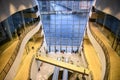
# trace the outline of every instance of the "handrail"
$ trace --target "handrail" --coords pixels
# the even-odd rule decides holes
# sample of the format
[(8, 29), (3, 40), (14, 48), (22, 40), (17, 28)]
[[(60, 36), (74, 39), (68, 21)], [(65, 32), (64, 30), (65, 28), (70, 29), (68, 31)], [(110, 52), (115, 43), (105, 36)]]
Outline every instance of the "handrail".
[(108, 52), (108, 51), (105, 45), (99, 37), (97, 37), (97, 36), (94, 32), (94, 30), (93, 32), (90, 26), (90, 22), (89, 24), (90, 30), (92, 34), (98, 43), (99, 43), (103, 50), (105, 54), (106, 64), (106, 69), (104, 77), (104, 80), (108, 80), (109, 79), (110, 67), (110, 58)]
[[(34, 58), (35, 60), (35, 55), (33, 55), (29, 68), (29, 72), (28, 75), (29, 73), (27, 80), (30, 80), (31, 78), (31, 69)], [(43, 44), (43, 39), (42, 42), (40, 46), (40, 48), (41, 48)]]
[(35, 57), (37, 61), (38, 60), (51, 64), (52, 64), (56, 66), (58, 66), (62, 68), (63, 68), (77, 72), (81, 74), (87, 75), (88, 76), (90, 71), (88, 70), (90, 69), (80, 66), (78, 66), (67, 63), (53, 59), (45, 56), (42, 56), (38, 54), (37, 53)]
[(30, 64), (29, 68), (29, 72), (28, 75), (29, 73), (27, 80), (30, 80), (31, 79), (30, 76), (31, 73), (30, 73), (32, 65), (32, 63), (34, 59), (34, 55), (33, 54)]
[[(7, 63), (3, 69), (0, 73), (0, 79), (3, 80), (6, 76), (10, 69), (15, 60), (19, 50), (20, 44), (21, 46), (22, 41), (27, 33), (33, 29), (35, 27), (33, 26), (31, 27), (26, 27), (25, 31), (19, 36), (19, 40), (16, 48), (15, 49), (15, 50)], [(37, 22), (37, 21), (36, 20), (36, 22)]]
[[(89, 64), (86, 57), (84, 53), (85, 51), (86, 50), (82, 49), (84, 58), (86, 63), (87, 63), (87, 67), (89, 70), (89, 66), (88, 68)], [(89, 75), (91, 79), (92, 80), (94, 80), (92, 71), (90, 71)]]

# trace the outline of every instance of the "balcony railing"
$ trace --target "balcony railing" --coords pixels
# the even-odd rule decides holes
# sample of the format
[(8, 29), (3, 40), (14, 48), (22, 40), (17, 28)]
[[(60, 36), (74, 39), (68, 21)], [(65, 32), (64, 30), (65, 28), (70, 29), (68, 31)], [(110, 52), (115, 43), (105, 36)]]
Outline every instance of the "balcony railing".
[[(22, 41), (28, 32), (32, 30), (34, 27), (34, 26), (30, 27), (26, 27), (26, 28), (23, 32), (19, 37), (19, 41), (16, 48), (15, 49), (15, 50), (7, 63), (3, 69), (0, 73), (0, 80), (4, 80), (4, 79), (9, 71), (11, 67), (15, 60), (19, 50), (20, 46), (22, 42)], [(37, 20), (36, 22), (38, 22)]]
[(108, 51), (105, 45), (102, 41), (94, 32), (94, 30), (93, 32), (90, 26), (90, 22), (89, 24), (90, 30), (92, 34), (98, 43), (99, 43), (103, 50), (105, 55), (106, 63), (106, 69), (104, 77), (104, 80), (108, 80), (109, 79), (110, 67), (110, 59)]
[[(29, 72), (28, 75), (29, 73), (27, 80), (31, 80), (31, 69), (34, 58), (35, 60), (35, 55), (33, 55), (33, 56), (30, 63), (29, 68)], [(45, 39), (42, 39), (42, 44), (41, 42), (40, 49), (42, 46), (44, 41), (43, 40)], [(37, 53), (37, 52), (36, 51), (36, 53)]]

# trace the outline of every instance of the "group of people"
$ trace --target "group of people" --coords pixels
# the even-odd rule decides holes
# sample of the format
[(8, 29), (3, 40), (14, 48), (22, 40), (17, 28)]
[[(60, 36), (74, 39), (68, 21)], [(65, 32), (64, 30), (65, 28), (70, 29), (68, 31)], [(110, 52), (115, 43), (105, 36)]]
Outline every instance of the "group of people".
[[(78, 53), (78, 49), (76, 50), (72, 50), (71, 53)], [(65, 50), (61, 50), (60, 52), (64, 54), (66, 51)], [(57, 49), (56, 48), (55, 53), (59, 51)]]

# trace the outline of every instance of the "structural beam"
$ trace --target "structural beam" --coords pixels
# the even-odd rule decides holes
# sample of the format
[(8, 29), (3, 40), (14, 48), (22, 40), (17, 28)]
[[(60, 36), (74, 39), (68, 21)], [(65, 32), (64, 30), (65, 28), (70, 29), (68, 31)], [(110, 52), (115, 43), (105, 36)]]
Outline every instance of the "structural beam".
[(36, 55), (35, 57), (37, 61), (38, 60), (39, 60), (53, 65), (61, 67), (66, 69), (80, 73), (85, 75), (89, 75), (89, 71), (90, 72), (87, 68), (77, 66), (73, 64), (68, 63), (56, 60), (45, 56)]

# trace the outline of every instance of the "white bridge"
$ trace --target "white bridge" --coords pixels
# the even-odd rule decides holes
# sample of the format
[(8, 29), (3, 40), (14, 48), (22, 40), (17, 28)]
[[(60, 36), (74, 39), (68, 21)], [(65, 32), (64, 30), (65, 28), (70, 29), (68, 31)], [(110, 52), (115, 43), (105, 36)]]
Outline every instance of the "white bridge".
[(76, 13), (80, 13), (89, 12), (89, 10), (85, 10), (75, 11), (65, 11), (61, 10), (63, 11), (48, 11), (50, 12), (46, 11), (41, 12), (41, 14), (71, 14), (74, 13), (72, 14)]
[(74, 12), (72, 11), (49, 11), (51, 12), (43, 11), (45, 12), (41, 12), (41, 14), (72, 14)]

